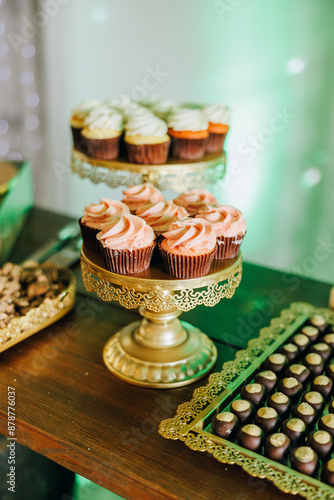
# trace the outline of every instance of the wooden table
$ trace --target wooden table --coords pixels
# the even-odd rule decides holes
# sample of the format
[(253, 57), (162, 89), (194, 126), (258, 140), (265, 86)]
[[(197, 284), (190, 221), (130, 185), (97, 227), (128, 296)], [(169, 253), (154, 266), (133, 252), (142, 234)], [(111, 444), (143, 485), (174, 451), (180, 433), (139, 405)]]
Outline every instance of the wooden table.
[[(106, 304), (85, 293), (81, 282), (79, 266), (75, 266), (79, 292), (75, 309), (59, 322), (1, 354), (0, 387), (0, 431), (7, 436), (7, 386), (16, 387), (16, 435), (18, 442), (128, 499), (227, 499), (244, 500), (282, 498), (296, 498), (282, 493), (269, 482), (250, 477), (237, 466), (226, 466), (200, 453), (191, 451), (182, 442), (163, 439), (157, 431), (160, 420), (173, 416), (179, 404), (189, 400), (195, 388), (206, 383), (206, 378), (191, 386), (172, 390), (151, 390), (128, 385), (107, 372), (102, 360), (102, 349), (108, 338), (126, 324), (138, 318), (137, 312), (126, 310), (116, 304)], [(260, 328), (269, 324), (270, 319), (293, 301), (306, 301), (318, 306), (327, 306), (330, 286), (326, 284), (296, 277), (266, 268), (245, 263), (242, 282), (232, 299), (223, 301), (212, 309), (201, 307), (184, 314), (182, 318), (199, 327), (216, 342), (219, 354), (215, 370), (219, 370), (224, 362), (233, 358), (237, 349), (246, 347), (248, 340), (257, 335)], [(66, 217), (35, 209), (32, 213), (11, 260), (18, 262), (68, 221)]]

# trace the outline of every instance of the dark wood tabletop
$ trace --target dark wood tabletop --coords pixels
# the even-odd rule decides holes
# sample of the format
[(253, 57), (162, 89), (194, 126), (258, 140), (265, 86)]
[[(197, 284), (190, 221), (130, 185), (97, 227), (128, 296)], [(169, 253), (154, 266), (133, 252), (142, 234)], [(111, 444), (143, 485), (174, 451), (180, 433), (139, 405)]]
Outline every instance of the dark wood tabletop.
[[(106, 368), (102, 359), (103, 346), (110, 337), (122, 327), (140, 316), (135, 310), (127, 310), (114, 303), (104, 303), (85, 292), (81, 281), (79, 265), (74, 267), (78, 283), (78, 295), (75, 307), (65, 318), (1, 354), (0, 387), (0, 432), (7, 436), (7, 398), (8, 386), (14, 387), (16, 394), (16, 435), (18, 442), (127, 499), (210, 499), (229, 499), (242, 500), (282, 498), (286, 500), (296, 498), (282, 493), (269, 482), (248, 476), (240, 467), (224, 465), (205, 455), (188, 449), (182, 442), (166, 440), (157, 433), (160, 420), (174, 416), (178, 405), (190, 399), (195, 388), (206, 384), (207, 377), (188, 387), (171, 390), (155, 390), (132, 386), (114, 377)], [(223, 300), (211, 310), (202, 306), (182, 315), (183, 319), (200, 328), (216, 342), (219, 355), (214, 371), (219, 371), (224, 362), (234, 358), (237, 349), (246, 347), (249, 339), (257, 336), (260, 328), (269, 324), (271, 318), (295, 301), (305, 301), (321, 307), (327, 307), (330, 285), (286, 274), (267, 268), (245, 263), (242, 281), (233, 298)], [(62, 227), (69, 218), (34, 208), (16, 247), (11, 260), (18, 263)]]

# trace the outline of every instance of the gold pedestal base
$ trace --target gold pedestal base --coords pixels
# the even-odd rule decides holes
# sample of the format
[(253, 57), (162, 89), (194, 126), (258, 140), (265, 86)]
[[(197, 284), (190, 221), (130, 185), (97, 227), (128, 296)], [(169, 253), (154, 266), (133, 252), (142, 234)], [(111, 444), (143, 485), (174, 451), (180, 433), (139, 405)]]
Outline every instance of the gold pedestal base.
[(128, 382), (136, 385), (154, 388), (169, 388), (178, 387), (190, 384), (204, 376), (213, 366), (217, 358), (217, 350), (213, 342), (202, 332), (188, 323), (179, 321), (177, 317), (181, 311), (173, 310), (162, 313), (155, 313), (144, 308), (140, 308), (140, 313), (144, 316), (143, 320), (132, 323), (126, 326), (110, 339), (105, 346), (103, 354), (104, 361), (108, 369), (118, 377)]

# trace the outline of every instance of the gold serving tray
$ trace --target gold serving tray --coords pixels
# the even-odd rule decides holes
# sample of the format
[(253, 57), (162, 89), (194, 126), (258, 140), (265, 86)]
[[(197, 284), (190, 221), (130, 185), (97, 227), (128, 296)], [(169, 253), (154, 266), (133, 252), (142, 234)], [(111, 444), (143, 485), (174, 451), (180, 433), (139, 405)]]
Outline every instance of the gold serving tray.
[[(69, 284), (67, 288), (50, 302), (46, 304), (42, 303), (39, 307), (29, 310), (26, 315), (13, 319), (6, 328), (0, 330), (0, 353), (43, 329), (57, 321), (69, 312), (73, 307), (75, 302), (76, 288), (75, 277), (69, 269), (65, 269), (65, 276), (68, 280)], [(47, 263), (49, 268), (51, 263)]]
[(237, 352), (235, 359), (224, 364), (221, 372), (212, 374), (209, 378), (208, 384), (195, 390), (191, 401), (184, 403), (178, 407), (176, 415), (172, 418), (162, 421), (159, 428), (159, 432), (164, 438), (184, 441), (187, 446), (196, 451), (207, 452), (220, 462), (239, 465), (250, 475), (271, 481), (283, 492), (300, 495), (310, 500), (316, 500), (334, 499), (334, 489), (317, 479), (300, 473), (286, 466), (270, 460), (265, 457), (210, 433), (212, 417), (219, 407), (226, 406), (240, 386), (252, 378), (253, 374), (266, 358), (288, 339), (307, 319), (317, 314), (323, 315), (328, 323), (334, 325), (334, 310), (318, 308), (306, 303), (292, 303), (290, 308), (282, 311), (280, 317), (273, 319), (269, 327), (261, 329), (259, 337), (251, 340), (248, 344), (247, 349)]

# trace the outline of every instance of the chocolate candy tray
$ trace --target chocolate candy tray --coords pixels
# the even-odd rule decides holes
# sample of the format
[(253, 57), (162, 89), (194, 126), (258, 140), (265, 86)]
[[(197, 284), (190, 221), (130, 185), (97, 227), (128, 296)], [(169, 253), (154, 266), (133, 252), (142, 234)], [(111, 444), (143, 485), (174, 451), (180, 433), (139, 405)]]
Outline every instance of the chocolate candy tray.
[[(312, 424), (307, 424), (296, 441), (292, 435), (290, 445), (281, 461), (268, 458), (268, 448), (264, 448), (263, 443), (268, 443), (269, 437), (272, 433), (282, 433), (287, 427), (281, 429), (282, 422), (296, 416), (295, 411), (287, 410), (277, 422), (276, 428), (263, 436), (259, 421), (250, 416), (243, 424), (240, 415), (239, 429), (238, 433), (232, 431), (228, 438), (219, 437), (212, 428), (211, 423), (217, 424), (217, 415), (236, 413), (230, 404), (239, 399), (241, 389), (245, 401), (245, 387), (251, 384), (259, 385), (259, 373), (273, 367), (268, 365), (273, 353), (282, 352), (282, 346), (291, 343), (297, 345), (300, 339), (295, 337), (305, 326), (310, 325), (311, 318), (320, 316), (326, 321), (326, 330), (319, 328), (317, 339), (309, 340), (307, 347), (299, 345), (295, 360), (290, 362), (286, 358), (284, 369), (276, 373), (278, 381), (291, 376), (285, 374), (288, 368), (289, 372), (292, 364), (303, 364), (311, 369), (308, 382), (304, 380), (302, 390), (292, 398), (292, 408), (299, 407), (306, 393), (314, 390), (314, 380), (321, 373), (329, 374), (327, 367), (334, 362), (334, 352), (333, 345), (329, 343), (329, 359), (316, 371), (312, 364), (307, 365), (305, 358), (312, 351), (311, 361), (322, 358), (322, 354), (313, 356), (317, 351), (315, 344), (325, 344), (324, 335), (334, 333), (334, 311), (327, 309), (321, 309), (305, 303), (292, 303), (290, 308), (282, 311), (280, 317), (271, 320), (270, 326), (262, 329), (257, 337), (249, 342), (247, 349), (237, 352), (235, 359), (224, 364), (222, 371), (211, 375), (207, 385), (196, 389), (191, 400), (179, 406), (174, 417), (161, 422), (159, 432), (164, 438), (184, 441), (187, 446), (193, 450), (207, 453), (222, 463), (237, 464), (252, 476), (266, 479), (273, 482), (283, 492), (300, 495), (310, 500), (321, 499), (334, 499), (334, 489), (329, 483), (333, 484), (334, 478), (333, 459), (330, 466), (326, 465), (333, 456), (334, 446), (322, 460), (312, 449), (309, 433), (317, 430), (319, 422), (321, 430), (326, 428), (320, 423), (324, 415), (329, 415), (324, 421), (330, 420), (332, 425), (334, 419), (333, 388), (326, 397), (322, 408), (315, 412), (316, 417)], [(257, 435), (252, 431), (261, 429), (262, 435), (261, 444), (256, 449), (244, 437), (244, 425), (252, 430), (251, 435)], [(255, 402), (254, 413), (261, 407), (268, 407), (268, 398), (274, 393), (278, 392), (277, 385), (271, 390), (269, 389), (260, 402)], [(318, 462), (311, 472), (304, 467), (304, 460), (310, 452)], [(324, 434), (334, 435), (334, 428), (329, 425)], [(306, 331), (310, 334), (315, 331), (316, 326)], [(253, 398), (251, 390), (249, 400)], [(296, 464), (296, 455), (300, 461)]]

